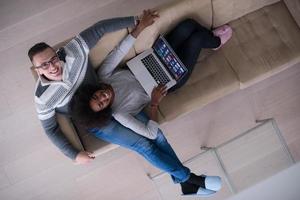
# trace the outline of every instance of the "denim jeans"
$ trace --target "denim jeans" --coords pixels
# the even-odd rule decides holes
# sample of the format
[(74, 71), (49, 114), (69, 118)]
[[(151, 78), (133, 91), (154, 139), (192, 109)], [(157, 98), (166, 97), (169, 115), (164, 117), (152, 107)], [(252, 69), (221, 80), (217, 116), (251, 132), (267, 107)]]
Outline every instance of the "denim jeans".
[[(178, 183), (186, 181), (190, 175), (190, 170), (182, 164), (176, 155), (174, 151), (160, 129), (156, 139), (152, 140), (138, 134), (120, 124), (116, 120), (112, 120), (108, 126), (101, 128), (92, 128), (88, 131), (98, 138), (99, 138), (110, 143), (113, 143), (132, 150), (138, 153), (142, 156), (154, 166), (171, 175), (172, 179), (174, 183)], [(141, 112), (135, 117), (139, 120), (145, 123), (149, 120), (145, 113)]]

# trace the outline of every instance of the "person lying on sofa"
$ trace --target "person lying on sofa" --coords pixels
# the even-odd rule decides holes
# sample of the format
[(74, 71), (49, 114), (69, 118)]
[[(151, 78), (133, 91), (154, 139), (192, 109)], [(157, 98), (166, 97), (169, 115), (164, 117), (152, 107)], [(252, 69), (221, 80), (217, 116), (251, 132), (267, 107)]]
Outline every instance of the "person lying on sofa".
[(98, 79), (96, 73), (88, 60), (88, 56), (90, 49), (92, 49), (105, 33), (116, 31), (128, 27), (134, 28), (132, 34), (137, 34), (143, 24), (137, 24), (137, 17), (129, 17), (117, 18), (100, 21), (92, 26), (83, 31), (76, 37), (63, 47), (63, 51), (56, 52), (53, 48), (44, 42), (36, 44), (28, 51), (28, 55), (39, 77), (36, 84), (34, 99), (38, 116), (47, 135), (54, 144), (68, 157), (80, 164), (89, 163), (95, 157), (89, 152), (83, 151), (79, 151), (73, 147), (63, 134), (59, 126), (55, 116), (55, 112), (68, 113), (68, 104), (76, 89), (82, 84), (94, 84), (98, 83)]
[[(220, 177), (214, 176), (196, 175), (183, 165), (166, 139), (157, 122), (157, 111), (159, 103), (167, 93), (165, 86), (160, 85), (153, 89), (151, 97), (149, 97), (132, 73), (126, 69), (115, 69), (133, 45), (137, 36), (131, 33), (121, 41), (105, 59), (98, 71), (99, 79), (103, 82), (96, 85), (84, 85), (77, 90), (71, 101), (70, 106), (71, 114), (73, 118), (80, 123), (92, 134), (99, 138), (108, 142), (114, 143), (137, 152), (141, 155), (153, 165), (162, 170), (170, 174), (174, 183), (180, 183), (183, 194), (211, 195), (221, 188), (221, 181)], [(168, 92), (173, 92), (182, 86), (188, 79), (199, 55), (201, 48), (207, 48), (218, 49), (230, 39), (232, 31), (230, 27), (226, 25), (219, 28), (211, 32), (192, 19), (186, 19), (178, 24), (176, 27), (167, 34), (166, 38), (190, 72), (185, 79), (184, 79)], [(143, 16), (153, 17), (153, 21), (158, 15), (154, 11), (146, 10)], [(149, 117), (142, 111), (144, 107), (150, 103), (150, 112)]]

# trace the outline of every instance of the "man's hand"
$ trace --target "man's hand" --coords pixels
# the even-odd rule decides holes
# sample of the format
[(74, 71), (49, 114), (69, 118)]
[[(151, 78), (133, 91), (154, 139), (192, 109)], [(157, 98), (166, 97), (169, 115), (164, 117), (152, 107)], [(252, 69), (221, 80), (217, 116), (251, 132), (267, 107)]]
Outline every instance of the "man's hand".
[(154, 10), (155, 11), (151, 11), (149, 8), (148, 10), (144, 10), (142, 15), (141, 15), (139, 24), (137, 26), (141, 28), (142, 29), (143, 29), (151, 25), (155, 22), (156, 18), (158, 18), (159, 17), (158, 12)]
[(158, 105), (161, 101), (167, 94), (167, 87), (164, 85), (159, 85), (153, 89), (151, 96), (151, 105), (154, 106), (158, 106)]
[(78, 164), (87, 164), (91, 162), (91, 161), (95, 159), (95, 156), (90, 152), (84, 151), (80, 151), (77, 155), (75, 159), (75, 163)]
[(142, 16), (141, 14), (140, 20), (138, 24), (132, 32), (133, 33), (131, 33), (133, 37), (137, 38), (138, 35), (147, 27), (151, 25), (155, 22), (156, 18), (160, 17), (159, 16), (157, 12), (158, 11), (152, 11), (148, 9), (149, 10), (144, 10)]

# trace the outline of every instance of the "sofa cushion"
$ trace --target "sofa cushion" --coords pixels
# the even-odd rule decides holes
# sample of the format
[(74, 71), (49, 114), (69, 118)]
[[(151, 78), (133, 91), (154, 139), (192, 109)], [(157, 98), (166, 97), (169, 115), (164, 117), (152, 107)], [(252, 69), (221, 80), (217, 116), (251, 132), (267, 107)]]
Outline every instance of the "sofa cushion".
[(279, 1), (278, 3), (265, 7), (230, 23), (234, 31), (232, 39), (228, 43), (222, 50), (230, 64), (236, 73), (241, 83), (241, 88), (244, 88), (283, 70), (292, 65), (300, 61), (300, 30), (288, 11), (284, 3)]
[(170, 30), (177, 24), (184, 19), (188, 18), (192, 18), (196, 20), (204, 26), (209, 27), (211, 26), (211, 7), (210, 0), (178, 0), (162, 6), (157, 9), (160, 16), (155, 23), (151, 26), (145, 29), (139, 36), (134, 46), (137, 53), (140, 53), (145, 50), (150, 48), (159, 34), (163, 34)]
[[(105, 34), (98, 42), (94, 48), (90, 51), (89, 56), (91, 62), (93, 66), (93, 67), (98, 68), (108, 54), (113, 50), (115, 46), (119, 44), (120, 41), (124, 38), (125, 38), (128, 33), (128, 31), (127, 29), (123, 29), (115, 32)], [(134, 57), (136, 54), (133, 47), (130, 50), (124, 59), (123, 60), (122, 64), (130, 58)]]
[(97, 156), (112, 150), (117, 148), (120, 146), (115, 144), (106, 142), (84, 131), (78, 131), (78, 135), (79, 134), (86, 151), (93, 152), (94, 155)]
[(94, 155), (97, 156), (114, 149), (120, 146), (115, 144), (109, 143), (107, 142), (97, 138), (92, 134), (91, 134), (81, 125), (77, 122), (73, 122), (73, 123), (76, 128), (76, 130), (81, 141), (85, 151), (93, 152)]
[(259, 9), (267, 5), (269, 5), (279, 1), (280, 0), (212, 0), (213, 2), (213, 21), (214, 27), (218, 27), (219, 26), (227, 23), (245, 15), (249, 13)]
[(58, 113), (56, 113), (56, 117), (60, 128), (65, 136), (72, 145), (74, 147), (78, 150), (84, 150), (84, 147), (82, 143), (81, 144), (81, 140), (79, 137), (73, 124), (70, 119), (66, 116)]
[(239, 89), (239, 82), (230, 66), (226, 60), (225, 57), (221, 51), (214, 51), (206, 58), (197, 63), (194, 69), (190, 78), (184, 86), (174, 92), (167, 95), (161, 102), (159, 107), (162, 114), (166, 120), (170, 120), (180, 115), (186, 114), (196, 109), (198, 109), (216, 100), (221, 97)]
[[(159, 109), (158, 108), (157, 115), (157, 119), (159, 123), (162, 123), (166, 121), (165, 118)], [(143, 111), (148, 115), (146, 116), (150, 116), (151, 109), (151, 105), (149, 103), (149, 105), (145, 107)]]
[(292, 15), (294, 19), (298, 25), (299, 29), (300, 27), (300, 0), (284, 0), (285, 3), (287, 7)]

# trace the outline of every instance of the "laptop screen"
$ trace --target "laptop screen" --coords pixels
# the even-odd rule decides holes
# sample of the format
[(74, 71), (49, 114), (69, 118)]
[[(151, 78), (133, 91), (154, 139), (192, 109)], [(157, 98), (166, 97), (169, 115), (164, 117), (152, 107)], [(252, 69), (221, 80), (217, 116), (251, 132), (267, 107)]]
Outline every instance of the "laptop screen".
[(168, 44), (166, 40), (161, 36), (155, 41), (155, 42), (152, 48), (161, 61), (166, 66), (170, 73), (176, 81), (183, 77), (187, 71), (186, 67), (183, 64)]

